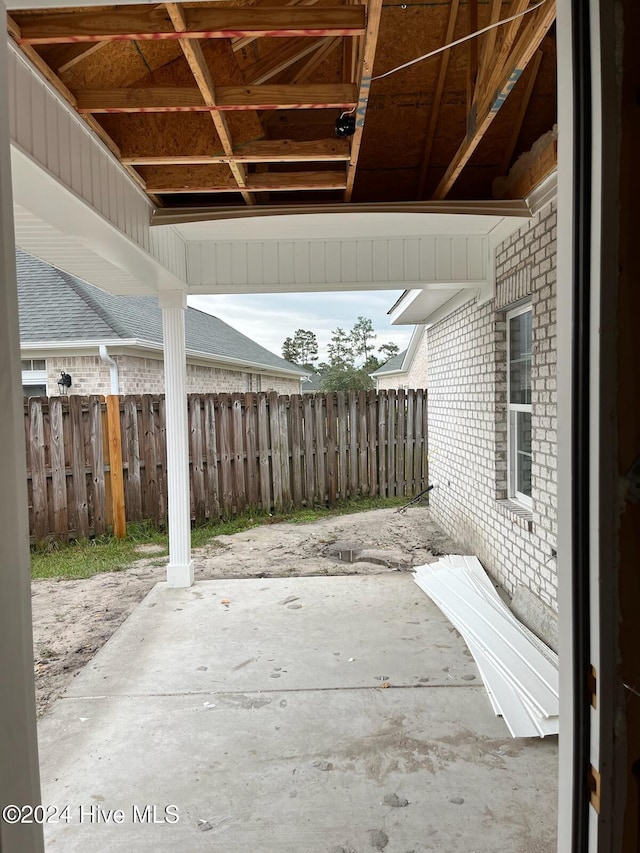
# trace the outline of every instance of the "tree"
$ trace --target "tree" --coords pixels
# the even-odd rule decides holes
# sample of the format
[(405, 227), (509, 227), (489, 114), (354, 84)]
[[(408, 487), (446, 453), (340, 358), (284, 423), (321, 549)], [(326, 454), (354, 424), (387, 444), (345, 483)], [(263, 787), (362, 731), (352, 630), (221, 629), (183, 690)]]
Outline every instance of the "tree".
[(373, 352), (373, 342), (377, 336), (374, 331), (372, 321), (368, 318), (359, 316), (351, 331), (350, 336), (352, 343), (354, 352), (356, 356), (362, 356), (365, 363), (366, 364), (370, 356)]
[(329, 364), (332, 367), (353, 367), (355, 359), (351, 336), (343, 328), (339, 327), (332, 331), (332, 335), (331, 340), (328, 346)]
[(357, 368), (352, 365), (339, 364), (335, 364), (328, 367), (328, 369), (324, 372), (320, 386), (320, 391), (351, 391), (370, 390), (374, 388), (373, 382), (364, 368)]
[(318, 360), (318, 345), (315, 333), (309, 330), (298, 329), (292, 337), (287, 337), (284, 341), (282, 350), (283, 358), (293, 363), (311, 370), (315, 369), (313, 362)]
[(382, 360), (382, 363), (386, 363), (388, 361), (392, 358), (399, 354), (400, 351), (398, 345), (394, 343), (385, 343), (380, 346), (378, 350)]

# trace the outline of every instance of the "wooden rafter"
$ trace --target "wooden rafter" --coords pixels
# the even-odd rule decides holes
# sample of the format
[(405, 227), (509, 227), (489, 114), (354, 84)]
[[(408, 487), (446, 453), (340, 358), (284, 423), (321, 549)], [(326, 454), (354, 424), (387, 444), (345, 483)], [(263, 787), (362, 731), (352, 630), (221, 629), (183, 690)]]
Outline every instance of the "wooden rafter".
[[(440, 55), (440, 65), (436, 87), (430, 112), (429, 121), (422, 157), (422, 163), (419, 181), (418, 198), (422, 198), (424, 194), (426, 181), (440, 108), (451, 51), (447, 50)], [(459, 0), (452, 0), (446, 30), (444, 44), (448, 44), (452, 42), (458, 14)]]
[(311, 55), (303, 65), (296, 70), (291, 82), (294, 84), (301, 84), (306, 83), (315, 71), (341, 42), (341, 38), (326, 38), (315, 53)]
[(533, 57), (547, 32), (555, 20), (555, 0), (548, 0), (545, 4), (532, 14), (530, 21), (522, 27), (512, 50), (502, 66), (491, 75), (484, 91), (478, 93), (478, 97), (473, 104), (470, 116), (474, 121), (468, 121), (467, 134), (445, 172), (432, 197), (435, 200), (444, 199), (467, 163), (522, 73)]
[(347, 140), (341, 139), (322, 139), (312, 141), (272, 140), (259, 140), (239, 147), (235, 154), (229, 155), (170, 155), (140, 156), (132, 155), (121, 158), (124, 164), (135, 166), (176, 165), (203, 165), (221, 163), (264, 163), (349, 161), (350, 152)]
[[(210, 106), (215, 106), (216, 100), (214, 85), (199, 42), (192, 40), (182, 40), (180, 43), (185, 57), (193, 75), (203, 101)], [(212, 121), (225, 153), (229, 155), (233, 153), (233, 144), (231, 134), (225, 116), (218, 111), (211, 111)], [(255, 201), (251, 193), (246, 190), (246, 177), (244, 167), (234, 162), (229, 162), (229, 167), (246, 203), (251, 205)], [(176, 4), (166, 4), (166, 8), (172, 23), (177, 32), (183, 32), (186, 28), (186, 22), (183, 9)]]
[(94, 43), (67, 44), (56, 46), (51, 46), (47, 52), (46, 59), (47, 64), (58, 73), (63, 73), (69, 70), (82, 61), (88, 58), (103, 48), (106, 42), (98, 42)]
[(353, 193), (357, 164), (361, 143), (372, 78), (382, 7), (382, 0), (369, 0), (367, 8), (367, 25), (363, 50), (359, 92), (356, 113), (356, 128), (355, 133), (351, 139), (351, 156), (347, 172), (347, 185), (345, 193), (345, 201), (349, 202)]
[(166, 11), (161, 7), (155, 9), (121, 8), (106, 11), (95, 9), (90, 12), (66, 13), (22, 18), (20, 43), (25, 44), (57, 44), (100, 41), (229, 38), (246, 36), (259, 37), (309, 37), (355, 35), (364, 32), (364, 6), (298, 7), (294, 9), (280, 7), (208, 8), (197, 7), (184, 10), (186, 30), (176, 31)]
[(198, 87), (121, 88), (109, 90), (81, 90), (75, 93), (78, 110), (82, 113), (189, 112), (296, 109), (349, 109), (357, 104), (356, 88), (350, 84), (306, 84), (295, 85), (229, 86), (218, 87), (215, 92), (215, 104), (206, 103)]
[(323, 38), (316, 40), (306, 39), (283, 44), (263, 58), (244, 69), (245, 78), (248, 84), (258, 85), (266, 82), (319, 48), (327, 40)]
[(505, 149), (500, 171), (501, 174), (506, 174), (509, 168), (517, 142), (537, 78), (538, 73), (543, 57), (543, 52), (539, 49), (535, 55), (533, 60), (530, 64), (530, 72), (526, 88), (521, 98), (518, 114), (513, 124), (510, 138)]
[[(247, 187), (252, 192), (342, 190), (346, 185), (346, 177), (344, 172), (324, 171), (320, 172), (270, 172), (250, 175), (247, 179)], [(198, 193), (224, 193), (233, 192), (236, 188), (226, 183), (211, 185), (207, 182), (201, 185), (194, 183), (176, 183), (171, 186), (170, 179), (176, 179), (176, 175), (172, 173), (166, 176), (169, 181), (149, 182), (149, 192), (157, 194)]]
[[(481, 37), (478, 65), (478, 84), (479, 90), (483, 85), (488, 72), (495, 58), (494, 53), (499, 27), (494, 27)], [(491, 0), (489, 14), (488, 25), (495, 24), (500, 20), (503, 0)]]

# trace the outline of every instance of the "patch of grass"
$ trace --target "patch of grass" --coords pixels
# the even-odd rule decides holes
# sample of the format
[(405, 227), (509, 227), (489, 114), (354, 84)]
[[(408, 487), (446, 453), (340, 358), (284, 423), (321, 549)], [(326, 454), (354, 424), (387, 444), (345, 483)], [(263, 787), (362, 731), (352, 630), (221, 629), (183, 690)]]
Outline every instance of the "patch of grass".
[[(142, 544), (157, 544), (163, 546), (165, 556), (168, 552), (168, 538), (166, 533), (157, 531), (149, 524), (131, 524), (127, 526), (126, 539), (118, 540), (109, 535), (63, 545), (58, 543), (45, 543), (32, 551), (32, 578), (76, 579), (87, 578), (98, 573), (123, 570), (144, 557), (136, 548)], [(302, 509), (275, 515), (253, 510), (232, 519), (204, 525), (193, 529), (191, 539), (192, 547), (196, 548), (215, 543), (216, 536), (230, 535), (265, 524), (284, 523), (303, 524), (329, 516), (337, 516), (376, 509), (400, 507), (407, 502), (408, 498), (363, 498), (345, 503), (333, 508)], [(164, 561), (157, 559), (162, 554), (154, 553), (152, 565), (163, 565)]]
[(141, 544), (155, 544), (162, 545), (168, 554), (168, 536), (156, 530), (149, 524), (132, 524), (127, 525), (127, 538), (119, 540), (108, 534), (89, 540), (78, 541), (65, 545), (58, 543), (45, 543), (31, 551), (32, 578), (82, 579), (90, 577), (98, 573), (123, 570), (143, 556), (135, 550)]

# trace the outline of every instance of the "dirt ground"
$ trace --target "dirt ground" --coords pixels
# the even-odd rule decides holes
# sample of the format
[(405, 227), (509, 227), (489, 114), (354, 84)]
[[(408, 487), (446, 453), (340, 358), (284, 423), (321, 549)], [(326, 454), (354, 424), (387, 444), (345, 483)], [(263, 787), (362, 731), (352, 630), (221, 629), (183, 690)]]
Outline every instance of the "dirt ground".
[[(459, 552), (455, 545), (432, 522), (428, 509), (417, 507), (398, 514), (393, 508), (326, 518), (307, 524), (282, 523), (257, 527), (231, 536), (220, 536), (208, 545), (193, 552), (196, 580), (230, 578), (357, 574), (405, 571), (434, 560), (443, 554)], [(156, 583), (165, 579), (166, 557), (153, 556), (153, 547), (141, 546), (141, 559), (124, 571), (101, 574), (82, 580), (35, 580), (32, 584), (35, 677), (38, 716), (42, 715)]]

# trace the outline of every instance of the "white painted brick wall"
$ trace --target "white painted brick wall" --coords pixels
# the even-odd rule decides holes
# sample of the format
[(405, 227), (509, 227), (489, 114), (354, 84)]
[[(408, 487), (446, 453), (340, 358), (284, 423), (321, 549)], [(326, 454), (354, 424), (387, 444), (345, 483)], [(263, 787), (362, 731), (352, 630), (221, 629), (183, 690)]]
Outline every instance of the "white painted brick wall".
[[(187, 363), (187, 393), (228, 393), (254, 391), (276, 391), (280, 394), (300, 393), (300, 383), (297, 379), (266, 374), (260, 374)], [(82, 395), (110, 393), (110, 378), (109, 367), (98, 356), (77, 355), (66, 358), (59, 356), (46, 358), (48, 376), (47, 391), (50, 396), (59, 394), (58, 380), (63, 369), (72, 376), (72, 386), (69, 393)], [(121, 394), (164, 393), (163, 360), (129, 355), (113, 355), (118, 367)]]
[[(436, 485), (429, 502), (436, 520), (468, 553), (477, 555), (485, 567), (511, 594), (520, 583), (557, 611), (557, 588), (556, 567), (552, 552), (556, 547), (556, 202), (549, 204), (499, 248), (496, 258), (496, 299), (481, 306), (472, 301), (428, 330), (429, 349), (428, 388), (430, 481)], [(527, 294), (531, 295), (533, 347), (532, 362), (532, 513), (519, 512), (507, 501), (506, 331), (505, 310)]]

